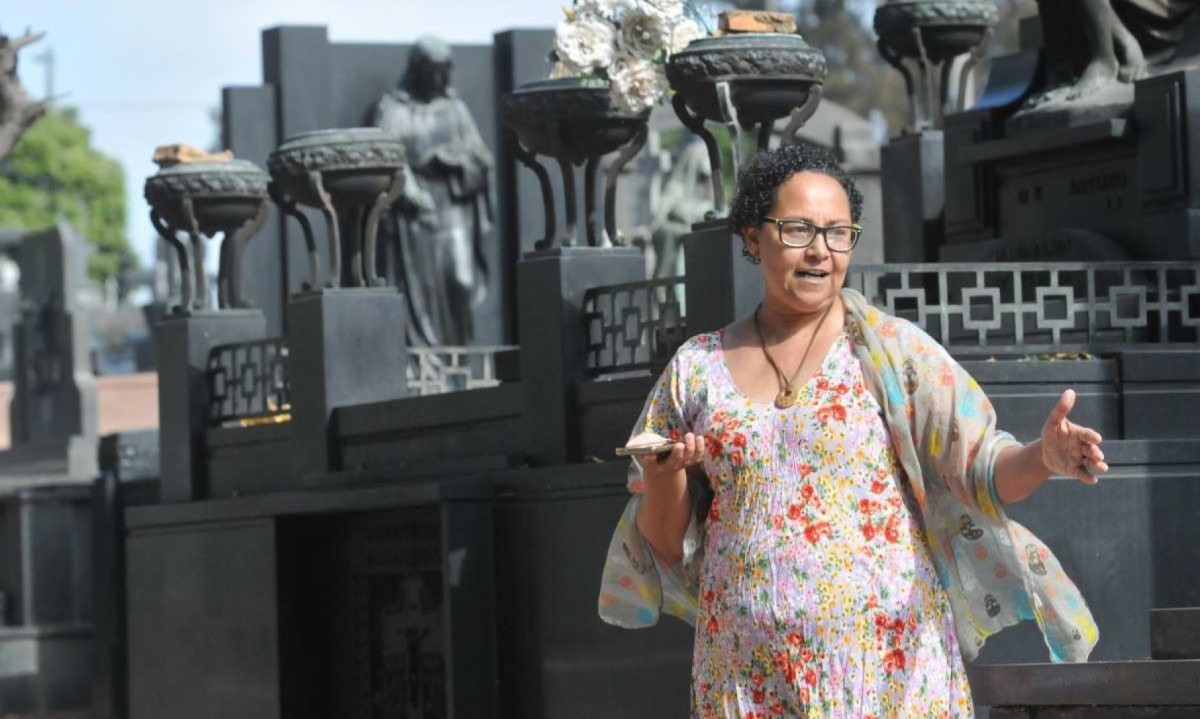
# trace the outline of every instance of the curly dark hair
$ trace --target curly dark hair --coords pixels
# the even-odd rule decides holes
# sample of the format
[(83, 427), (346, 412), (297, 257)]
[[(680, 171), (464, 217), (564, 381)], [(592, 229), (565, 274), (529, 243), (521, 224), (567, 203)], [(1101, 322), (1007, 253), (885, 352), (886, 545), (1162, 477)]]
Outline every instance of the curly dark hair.
[[(803, 172), (814, 172), (827, 175), (838, 181), (845, 190), (850, 206), (852, 220), (856, 223), (860, 220), (864, 196), (858, 191), (852, 177), (841, 168), (834, 153), (824, 148), (801, 142), (758, 154), (739, 173), (737, 188), (729, 216), (730, 225), (735, 233), (741, 236), (745, 228), (758, 226), (776, 202), (779, 188), (794, 175)], [(749, 256), (744, 244), (742, 253)]]

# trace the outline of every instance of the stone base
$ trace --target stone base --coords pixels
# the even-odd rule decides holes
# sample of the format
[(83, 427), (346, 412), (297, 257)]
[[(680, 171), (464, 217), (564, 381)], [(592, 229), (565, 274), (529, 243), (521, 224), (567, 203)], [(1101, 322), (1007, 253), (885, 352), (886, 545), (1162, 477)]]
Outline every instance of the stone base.
[(202, 460), (199, 455), (202, 434), (207, 426), (209, 390), (207, 376), (208, 359), (211, 349), (217, 345), (263, 339), (265, 335), (265, 317), (259, 310), (227, 310), (223, 311), (202, 311), (165, 317), (154, 327), (154, 333), (159, 379), (160, 456), (163, 469), (160, 499), (165, 502), (191, 501), (203, 497), (206, 491)]
[(405, 397), (407, 393), (406, 305), (404, 296), (394, 288), (329, 289), (293, 296), (288, 307), (288, 326), (289, 368), (292, 398), (291, 439), (293, 448), (292, 465), (296, 478), (337, 468), (329, 427), (330, 418), (335, 408)]
[(589, 288), (646, 280), (645, 259), (641, 249), (628, 247), (603, 248), (583, 247), (565, 247), (527, 254), (517, 266), (517, 288), (520, 349), (520, 374), (522, 381), (524, 420), (519, 446), (533, 465), (550, 465), (579, 460), (581, 443), (576, 418), (578, 410), (575, 387), (586, 377), (589, 339), (583, 325), (584, 297)]
[(1017, 239), (999, 238), (951, 243), (941, 246), (938, 251), (938, 260), (942, 262), (1060, 262), (1064, 261), (1079, 262), (1126, 261), (1131, 259), (1128, 253), (1111, 240), (1100, 234), (1083, 228), (1062, 228), (1049, 233), (1045, 238), (1023, 238)]
[(1074, 85), (1064, 86), (1041, 93), (1027, 101), (1023, 108), (1009, 119), (1005, 125), (1006, 135), (1010, 138), (1047, 130), (1082, 126), (1122, 116), (1131, 108), (1134, 98), (1134, 85), (1113, 80), (1098, 86), (1089, 92), (1083, 93)]
[[(1187, 121), (1200, 105), (1200, 67), (1144, 79), (1132, 84), (1113, 83), (1083, 97), (1074, 97), (1072, 87), (1046, 93), (1006, 121), (1000, 111), (963, 113), (946, 118), (946, 248), (938, 249), (942, 260), (970, 261), (1009, 260), (1125, 260), (1152, 261), (1187, 260), (1200, 256), (1200, 192), (1189, 178), (1200, 154), (1200, 147)], [(981, 241), (982, 246), (947, 249), (954, 244)], [(1002, 122), (1006, 131), (1001, 135), (994, 130)]]

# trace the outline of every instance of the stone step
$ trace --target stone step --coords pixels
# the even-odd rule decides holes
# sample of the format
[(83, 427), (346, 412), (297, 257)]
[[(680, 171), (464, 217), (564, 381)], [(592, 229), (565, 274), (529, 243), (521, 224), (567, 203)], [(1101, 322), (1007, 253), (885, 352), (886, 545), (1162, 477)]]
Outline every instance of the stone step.
[[(982, 706), (1003, 707), (1144, 707), (1179, 706), (1200, 707), (1200, 660), (1142, 660), (1138, 661), (1094, 662), (1075, 664), (1006, 664), (976, 665), (969, 668), (970, 683), (975, 703)], [(1045, 716), (1040, 709), (1036, 717)]]
[(1200, 607), (1155, 609), (1150, 612), (1151, 644), (1151, 657), (1157, 660), (1181, 660), (1200, 659)]
[(1022, 707), (1000, 707), (991, 709), (987, 719), (1196, 719), (1200, 714), (1200, 707), (1185, 706), (1102, 707), (1078, 706), (1072, 707), (1038, 708)]

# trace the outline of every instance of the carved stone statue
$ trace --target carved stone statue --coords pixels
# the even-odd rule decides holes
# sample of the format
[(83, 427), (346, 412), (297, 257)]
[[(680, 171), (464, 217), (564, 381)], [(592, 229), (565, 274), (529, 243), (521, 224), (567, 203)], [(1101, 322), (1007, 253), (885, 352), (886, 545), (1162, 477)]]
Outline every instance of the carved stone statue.
[(465, 103), (449, 85), (452, 67), (450, 46), (437, 38), (423, 37), (414, 44), (400, 86), (377, 102), (375, 124), (404, 143), (411, 170), (403, 192), (385, 229), (396, 238), (398, 270), (409, 307), (408, 338), (412, 346), (463, 345), (470, 343), (474, 335), (472, 308), (486, 296), (487, 268), (482, 244), (491, 227), (490, 174), (494, 162)]
[(1051, 56), (1051, 75), (1044, 91), (1032, 97), (1021, 112), (1027, 125), (1040, 125), (1037, 115), (1067, 116), (1068, 125), (1118, 114), (1132, 102), (1132, 81), (1184, 64), (1187, 58), (1180, 57), (1187, 21), (1200, 4), (1199, 0), (1037, 0), (1045, 44)]

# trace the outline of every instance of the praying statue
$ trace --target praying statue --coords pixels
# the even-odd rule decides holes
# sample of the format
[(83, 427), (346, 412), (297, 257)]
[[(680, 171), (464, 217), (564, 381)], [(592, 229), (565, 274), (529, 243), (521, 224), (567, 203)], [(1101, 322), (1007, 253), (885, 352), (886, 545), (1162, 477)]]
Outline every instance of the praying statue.
[(408, 302), (408, 344), (419, 347), (467, 345), (474, 339), (473, 310), (486, 296), (488, 271), (483, 242), (491, 227), (490, 175), (494, 161), (465, 103), (450, 86), (452, 64), (450, 46), (438, 39), (424, 36), (414, 44), (400, 86), (382, 97), (375, 108), (375, 124), (404, 144), (409, 164), (405, 188), (385, 223), (386, 232), (395, 238), (397, 272)]

